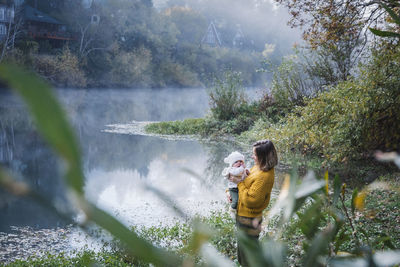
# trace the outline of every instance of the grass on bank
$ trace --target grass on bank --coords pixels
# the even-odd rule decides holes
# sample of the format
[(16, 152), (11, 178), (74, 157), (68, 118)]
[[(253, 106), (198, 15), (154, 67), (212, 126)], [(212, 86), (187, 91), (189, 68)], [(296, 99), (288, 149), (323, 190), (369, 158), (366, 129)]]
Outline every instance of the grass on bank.
[(172, 134), (181, 135), (197, 135), (203, 133), (205, 128), (205, 120), (201, 118), (196, 119), (186, 119), (182, 121), (174, 121), (164, 122), (152, 123), (146, 126), (145, 130), (149, 133), (159, 134), (174, 135)]
[[(385, 189), (377, 189), (370, 192), (366, 197), (364, 210), (355, 212), (352, 216), (352, 223), (361, 242), (373, 250), (400, 249), (400, 215), (395, 212), (400, 203), (400, 191)], [(11, 267), (40, 266), (86, 266), (95, 263), (107, 266), (151, 266), (129, 255), (116, 246), (110, 251), (104, 250), (97, 252), (85, 250), (69, 256), (63, 253), (54, 255), (50, 254), (39, 258), (32, 257), (26, 260), (17, 260), (11, 263), (0, 265)], [(141, 228), (135, 228), (141, 237), (156, 245), (173, 251), (182, 256), (191, 254), (190, 240), (194, 231), (190, 224), (178, 223), (172, 226)], [(222, 254), (235, 261), (236, 257), (236, 230), (232, 219), (227, 211), (221, 211), (199, 219), (216, 231), (210, 242)], [(300, 226), (302, 215), (308, 210), (304, 208), (298, 212), (298, 216), (291, 219), (283, 228), (283, 232), (280, 241), (286, 243), (287, 254), (291, 256), (287, 258), (287, 266), (299, 266), (303, 255), (310, 244)], [(356, 253), (357, 244), (354, 238), (346, 238), (354, 232), (346, 219), (345, 224), (338, 236), (341, 240), (336, 248), (338, 252)], [(380, 177), (378, 181), (386, 183), (392, 188), (400, 188), (400, 172)], [(261, 236), (261, 242), (267, 242), (279, 227), (279, 219), (269, 221), (265, 236)], [(351, 190), (346, 190), (344, 203), (350, 214), (352, 194)], [(329, 207), (322, 205), (322, 210), (327, 211)]]

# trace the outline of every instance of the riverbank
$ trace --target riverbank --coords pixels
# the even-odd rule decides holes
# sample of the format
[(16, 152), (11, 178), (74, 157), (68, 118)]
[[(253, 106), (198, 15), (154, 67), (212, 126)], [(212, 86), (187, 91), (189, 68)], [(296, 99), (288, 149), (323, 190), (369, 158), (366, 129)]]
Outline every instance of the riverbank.
[[(400, 188), (400, 172), (378, 178), (378, 182), (387, 184), (386, 188), (372, 190), (367, 194), (364, 209), (350, 214), (351, 220), (345, 219), (341, 234), (344, 239), (336, 243), (335, 251), (353, 251), (356, 246), (357, 240), (351, 237), (352, 232), (350, 222), (355, 227), (359, 240), (373, 250), (395, 249), (400, 247), (400, 216), (396, 210), (400, 200), (400, 192), (393, 189)], [(50, 238), (46, 238), (40, 241), (54, 242), (54, 250), (40, 253), (35, 256), (32, 253), (30, 258), (26, 257), (16, 258), (11, 261), (2, 261), (1, 266), (24, 266), (47, 265), (67, 266), (76, 265), (86, 265), (90, 263), (95, 263), (107, 266), (129, 266), (133, 265), (144, 266), (148, 265), (128, 255), (114, 243), (105, 243), (103, 249), (96, 250), (85, 248), (69, 253), (57, 250), (61, 245), (67, 233), (61, 229), (53, 231), (42, 231), (45, 236), (50, 234)], [(194, 229), (192, 224), (189, 222), (166, 226), (140, 227), (133, 228), (140, 236), (156, 245), (175, 252), (184, 258), (187, 253), (191, 254), (189, 245)], [(206, 217), (201, 217), (201, 221), (214, 230), (210, 242), (223, 256), (236, 261), (236, 237), (234, 223), (227, 211), (217, 211)], [(299, 219), (294, 219), (284, 225), (280, 242), (284, 242), (287, 246), (287, 262), (289, 266), (300, 265), (306, 248), (307, 238), (299, 226)], [(263, 224), (264, 229), (261, 235), (261, 242), (269, 242), (270, 238), (276, 235), (276, 230), (281, 227), (278, 219), (268, 220), (268, 224)], [(352, 192), (346, 189), (343, 203), (349, 211), (351, 207)], [(32, 252), (39, 250), (32, 243), (26, 247)], [(274, 198), (270, 207), (276, 202), (276, 198)], [(21, 244), (28, 244), (25, 242), (21, 239)]]
[[(280, 140), (273, 139), (276, 145), (280, 155), (280, 168), (283, 170), (288, 170), (293, 166), (297, 165), (303, 175), (308, 170), (318, 171), (321, 176), (327, 170), (334, 175), (339, 175), (341, 179), (353, 188), (359, 187), (372, 182), (380, 176), (390, 173), (396, 173), (398, 168), (393, 164), (384, 162), (380, 162), (373, 157), (369, 156), (360, 158), (347, 159), (339, 162), (330, 160), (323, 156), (317, 154), (297, 151), (294, 146), (290, 149)], [(264, 137), (261, 133), (267, 132), (274, 126), (264, 124), (258, 120), (250, 129), (239, 134), (232, 134), (232, 130), (216, 130), (210, 127), (212, 119), (209, 115), (204, 118), (189, 119), (174, 121), (154, 122), (150, 122), (143, 125), (142, 131), (148, 134), (152, 134), (169, 138), (181, 138), (194, 136), (199, 139), (229, 140), (245, 151), (251, 146), (253, 142)], [(224, 124), (231, 126), (235, 124), (228, 121)], [(286, 138), (283, 133), (282, 138)]]

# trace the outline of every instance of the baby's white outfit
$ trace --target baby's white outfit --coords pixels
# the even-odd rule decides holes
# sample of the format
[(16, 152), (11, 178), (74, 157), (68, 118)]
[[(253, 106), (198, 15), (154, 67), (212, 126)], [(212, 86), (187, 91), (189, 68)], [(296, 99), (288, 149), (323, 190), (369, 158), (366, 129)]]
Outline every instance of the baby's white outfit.
[[(243, 166), (235, 167), (231, 167), (224, 168), (223, 172), (222, 170), (222, 175), (227, 178), (231, 175), (237, 177), (241, 178), (242, 180), (247, 177), (246, 170)], [(228, 183), (228, 188), (237, 188), (237, 184), (234, 183), (230, 181)]]
[[(229, 164), (229, 167), (224, 168), (222, 172), (222, 176), (223, 176), (227, 179), (231, 175), (238, 178), (242, 180), (246, 178), (247, 174), (246, 169), (242, 166), (236, 167), (232, 166), (238, 161), (243, 161), (244, 163), (244, 156), (240, 153), (236, 151), (233, 151), (229, 156), (224, 159), (224, 162)], [(234, 217), (235, 219), (238, 202), (238, 191), (237, 184), (234, 183), (228, 180), (229, 196), (230, 194), (231, 201), (231, 205), (230, 203), (232, 213), (231, 214), (233, 219)]]

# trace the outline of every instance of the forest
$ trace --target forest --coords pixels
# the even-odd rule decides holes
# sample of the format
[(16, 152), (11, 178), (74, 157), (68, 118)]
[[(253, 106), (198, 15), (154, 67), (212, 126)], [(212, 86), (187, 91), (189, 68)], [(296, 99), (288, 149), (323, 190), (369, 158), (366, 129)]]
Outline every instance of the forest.
[(291, 16), (289, 23), (295, 27), (303, 26), (303, 38), (307, 45), (297, 47), (291, 55), (284, 56), (278, 65), (268, 58), (263, 61), (264, 72), (272, 72), (271, 84), (260, 99), (251, 102), (245, 97), (242, 73), (235, 71), (228, 71), (220, 78), (215, 79), (209, 91), (210, 113), (204, 118), (191, 121), (153, 124), (148, 126), (148, 130), (153, 132), (187, 134), (218, 135), (222, 134), (235, 135), (246, 142), (269, 138), (278, 142), (282, 151), (290, 152), (294, 150), (304, 154), (314, 154), (324, 158), (325, 163), (344, 163), (353, 160), (370, 158), (376, 150), (387, 151), (395, 151), (399, 149), (399, 90), (399, 36), (397, 32), (400, 27), (396, 10), (398, 4), (391, 1), (382, 4), (357, 1), (333, 4), (322, 1), (312, 7), (312, 1), (277, 1), (289, 9)]
[[(247, 86), (261, 86), (268, 80), (267, 76), (255, 71), (261, 68), (264, 55), (269, 54), (270, 59), (277, 63), (283, 55), (289, 53), (294, 42), (299, 39), (299, 33), (287, 27), (278, 32), (274, 30), (276, 18), (288, 15), (284, 10), (273, 10), (273, 3), (261, 1), (235, 1), (234, 6), (228, 1), (223, 2), (203, 1), (169, 1), (156, 8), (151, 0), (83, 1), (74, 1), (28, 0), (16, 6), (14, 22), (8, 23), (9, 37), (0, 42), (1, 55), (0, 61), (13, 62), (32, 70), (58, 87), (122, 87), (126, 88), (139, 87), (201, 87), (208, 85), (225, 71), (229, 69), (240, 71)], [(30, 19), (27, 15), (27, 4), (29, 9), (35, 8), (43, 16), (50, 16), (63, 26), (63, 39), (31, 34)], [(208, 44), (203, 41), (211, 23), (214, 24), (220, 43)], [(231, 5), (231, 11), (226, 13), (225, 5)], [(41, 31), (50, 24), (40, 25)], [(237, 16), (244, 11), (246, 16)], [(2, 3), (11, 2), (6, 0)]]

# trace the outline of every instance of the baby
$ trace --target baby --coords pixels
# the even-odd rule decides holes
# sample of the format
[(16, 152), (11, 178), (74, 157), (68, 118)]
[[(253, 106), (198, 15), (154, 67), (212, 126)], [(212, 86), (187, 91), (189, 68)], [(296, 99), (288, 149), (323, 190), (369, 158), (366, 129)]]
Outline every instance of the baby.
[[(232, 152), (229, 156), (224, 159), (224, 162), (229, 164), (229, 167), (224, 168), (222, 172), (222, 174), (225, 178), (229, 178), (230, 175), (237, 177), (238, 177), (242, 180), (246, 178), (248, 174), (248, 170), (245, 165), (244, 160), (244, 156), (240, 153), (236, 151)], [(236, 184), (232, 182), (230, 180), (228, 184), (229, 192), (232, 201), (231, 204), (231, 208), (233, 209), (237, 209), (238, 199), (238, 191), (237, 184)]]

